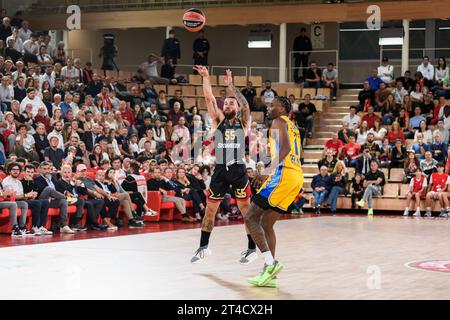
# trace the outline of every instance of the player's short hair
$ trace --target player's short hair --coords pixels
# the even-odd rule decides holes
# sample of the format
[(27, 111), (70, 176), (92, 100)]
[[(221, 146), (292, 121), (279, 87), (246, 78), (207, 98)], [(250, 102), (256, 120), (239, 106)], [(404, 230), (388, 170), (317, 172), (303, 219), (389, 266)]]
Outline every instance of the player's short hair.
[(289, 100), (289, 99), (284, 96), (278, 96), (275, 98), (277, 98), (286, 110), (286, 113), (289, 113), (291, 110), (292, 106), (290, 101)]

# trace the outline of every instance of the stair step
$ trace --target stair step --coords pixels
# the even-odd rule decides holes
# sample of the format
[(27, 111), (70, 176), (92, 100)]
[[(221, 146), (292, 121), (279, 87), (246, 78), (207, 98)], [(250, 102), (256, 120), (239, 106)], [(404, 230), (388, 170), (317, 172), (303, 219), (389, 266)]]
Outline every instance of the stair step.
[(323, 150), (324, 146), (323, 144), (308, 144), (303, 148), (306, 150)]

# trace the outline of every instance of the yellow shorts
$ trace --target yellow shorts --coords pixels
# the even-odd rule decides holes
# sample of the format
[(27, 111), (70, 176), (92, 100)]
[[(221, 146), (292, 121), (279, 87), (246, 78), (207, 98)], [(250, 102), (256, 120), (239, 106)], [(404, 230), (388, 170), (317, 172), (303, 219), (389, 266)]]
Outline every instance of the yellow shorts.
[(302, 188), (303, 184), (303, 176), (302, 171), (295, 170), (290, 168), (279, 167), (276, 172), (267, 179), (260, 189), (255, 197), (254, 202), (264, 209), (268, 209), (267, 207), (277, 208), (277, 211), (287, 211), (290, 205), (292, 204)]

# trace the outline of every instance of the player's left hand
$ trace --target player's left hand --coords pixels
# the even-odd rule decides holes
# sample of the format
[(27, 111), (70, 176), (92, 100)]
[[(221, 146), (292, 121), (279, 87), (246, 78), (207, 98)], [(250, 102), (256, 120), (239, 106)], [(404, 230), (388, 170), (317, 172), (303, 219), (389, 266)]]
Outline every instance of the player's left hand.
[(226, 76), (224, 80), (224, 82), (226, 86), (231, 86), (233, 84), (232, 71), (229, 69), (227, 69), (226, 72)]

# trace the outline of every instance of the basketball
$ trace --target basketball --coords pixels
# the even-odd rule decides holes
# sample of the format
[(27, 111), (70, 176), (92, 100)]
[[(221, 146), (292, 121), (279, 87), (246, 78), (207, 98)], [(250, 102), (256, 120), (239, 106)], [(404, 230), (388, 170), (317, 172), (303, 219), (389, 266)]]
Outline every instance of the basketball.
[(183, 24), (186, 30), (190, 31), (191, 32), (197, 32), (201, 30), (204, 26), (206, 21), (205, 16), (201, 10), (195, 8), (191, 8), (184, 13), (183, 18)]

